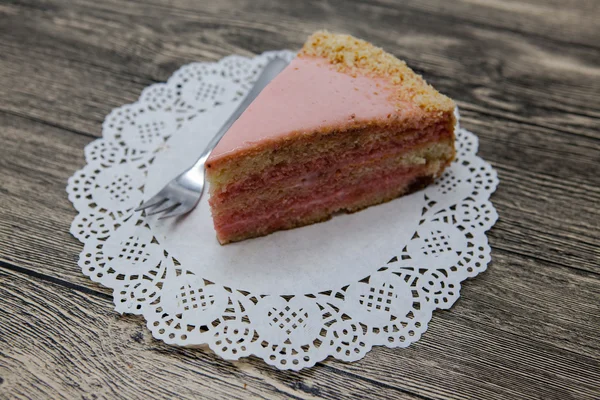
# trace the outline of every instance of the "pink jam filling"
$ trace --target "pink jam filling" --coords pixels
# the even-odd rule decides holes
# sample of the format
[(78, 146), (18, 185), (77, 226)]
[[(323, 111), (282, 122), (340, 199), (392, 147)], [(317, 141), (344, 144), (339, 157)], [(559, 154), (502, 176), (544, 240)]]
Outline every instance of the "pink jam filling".
[(316, 193), (291, 199), (280, 207), (258, 205), (250, 206), (249, 212), (228, 214), (228, 215), (214, 218), (215, 227), (220, 237), (228, 237), (237, 233), (260, 228), (284, 226), (288, 221), (308, 215), (315, 210), (329, 209), (333, 212), (354, 204), (363, 198), (411, 183), (415, 178), (423, 175), (427, 167), (424, 165), (390, 173), (385, 176), (366, 176), (359, 182), (351, 187), (329, 188), (329, 193)]
[(334, 159), (327, 157), (312, 160), (304, 164), (292, 163), (271, 168), (259, 175), (255, 175), (226, 186), (224, 191), (211, 194), (210, 202), (211, 206), (217, 206), (241, 194), (266, 185), (279, 185), (283, 187), (297, 185), (302, 178), (308, 179), (316, 173), (325, 175), (338, 169), (343, 169), (351, 165), (356, 165), (385, 157), (395, 156), (401, 153), (410, 151), (418, 146), (438, 140), (442, 137), (449, 136), (450, 132), (445, 131), (445, 126), (436, 126), (416, 137), (397, 146), (378, 147), (371, 149), (360, 149), (354, 152), (336, 155)]

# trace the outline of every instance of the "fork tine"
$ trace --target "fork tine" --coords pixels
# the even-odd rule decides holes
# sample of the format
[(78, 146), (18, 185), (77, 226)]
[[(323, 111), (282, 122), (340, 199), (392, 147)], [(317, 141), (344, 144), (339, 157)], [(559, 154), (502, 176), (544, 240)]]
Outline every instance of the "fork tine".
[(150, 212), (146, 212), (147, 217), (148, 216), (158, 214), (167, 211), (167, 212), (178, 206), (180, 203), (172, 201), (173, 200), (167, 200), (167, 202), (163, 203), (160, 205), (151, 210)]
[(179, 204), (174, 208), (159, 217), (159, 219), (164, 219), (178, 216), (184, 214), (189, 211), (189, 208), (188, 208), (182, 205), (184, 204)]
[(139, 207), (135, 209), (136, 212), (141, 211), (145, 209), (159, 205), (163, 203), (169, 199), (163, 197), (158, 194), (152, 197), (146, 201), (142, 203)]

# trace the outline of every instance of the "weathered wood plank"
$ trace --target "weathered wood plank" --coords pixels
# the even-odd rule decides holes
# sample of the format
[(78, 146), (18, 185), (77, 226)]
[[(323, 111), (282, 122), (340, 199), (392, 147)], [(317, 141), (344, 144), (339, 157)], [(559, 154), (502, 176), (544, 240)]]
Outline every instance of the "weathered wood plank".
[[(3, 109), (43, 119), (73, 130), (99, 135), (99, 123), (112, 108), (135, 100), (142, 89), (153, 81), (164, 81), (179, 65), (196, 60), (214, 60), (231, 53), (248, 55), (275, 48), (297, 48), (310, 31), (326, 26), (334, 30), (348, 31), (373, 41), (405, 59), (436, 86), (458, 100), (463, 107), (533, 123), (562, 132), (598, 138), (600, 71), (596, 49), (575, 47), (561, 42), (543, 40), (508, 30), (500, 31), (481, 22), (469, 24), (467, 18), (488, 20), (490, 10), (500, 5), (474, 7), (467, 15), (465, 23), (450, 23), (445, 14), (414, 1), (406, 7), (400, 3), (372, 4), (337, 3), (325, 4), (309, 3), (299, 7), (271, 6), (261, 2), (220, 3), (215, 5), (186, 2), (179, 6), (169, 5), (82, 1), (67, 4), (59, 1), (49, 2), (41, 9), (20, 4), (6, 6), (0, 26), (0, 47), (4, 56), (0, 62), (8, 83), (0, 87), (0, 93), (7, 101)], [(515, 10), (520, 20), (530, 19), (529, 10)], [(307, 21), (303, 15), (315, 17)], [(352, 18), (360, 13), (361, 19)]]
[[(449, 2), (440, 2), (435, 0), (415, 1), (404, 1), (401, 7), (408, 7), (421, 14), (434, 15), (444, 19), (447, 24), (483, 26), (487, 29), (494, 29), (511, 32), (548, 41), (564, 43), (573, 46), (586, 46), (592, 48), (598, 48), (597, 4), (583, 0), (571, 0), (567, 1), (553, 0), (502, 1), (498, 0), (465, 0)], [(382, 7), (399, 8), (398, 3), (391, 0), (376, 0), (368, 4)]]

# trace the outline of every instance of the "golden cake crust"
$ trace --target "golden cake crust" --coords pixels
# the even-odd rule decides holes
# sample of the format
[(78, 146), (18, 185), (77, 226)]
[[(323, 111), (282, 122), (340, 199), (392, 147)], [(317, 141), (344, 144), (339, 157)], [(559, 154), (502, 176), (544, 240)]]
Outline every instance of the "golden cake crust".
[(334, 34), (324, 30), (316, 32), (309, 37), (299, 54), (300, 57), (318, 57), (326, 59), (341, 72), (355, 75), (359, 73), (388, 79), (394, 86), (394, 97), (398, 102), (398, 106), (408, 101), (413, 103), (422, 109), (429, 112), (452, 112), (456, 106), (451, 99), (437, 91), (420, 76), (413, 71), (402, 61), (390, 54), (366, 41), (344, 34)]

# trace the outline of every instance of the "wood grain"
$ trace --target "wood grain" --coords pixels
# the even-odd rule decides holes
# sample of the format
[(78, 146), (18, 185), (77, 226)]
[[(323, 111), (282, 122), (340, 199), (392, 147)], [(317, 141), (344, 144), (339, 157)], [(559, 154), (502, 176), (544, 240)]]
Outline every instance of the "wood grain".
[[(411, 0), (246, 1), (222, 1), (12, 0), (0, 4), (0, 259), (0, 398), (7, 393), (9, 398), (304, 398), (537, 399), (600, 398), (600, 162), (600, 108), (599, 9), (594, 1)], [(67, 178), (84, 165), (82, 147), (101, 134), (100, 123), (112, 108), (135, 101), (144, 87), (167, 79), (180, 65), (194, 61), (211, 61), (233, 53), (251, 56), (266, 50), (299, 47), (307, 35), (319, 28), (352, 33), (378, 44), (405, 60), (439, 89), (458, 101), (465, 126), (480, 137), (480, 154), (497, 168), (502, 183), (492, 199), (501, 217), (489, 235), (493, 260), (487, 272), (463, 285), (460, 301), (449, 311), (436, 312), (425, 338), (406, 350), (377, 348), (356, 364), (327, 361), (300, 373), (279, 372), (254, 359), (231, 364), (213, 355), (211, 351), (173, 348), (151, 338), (140, 317), (119, 317), (112, 309), (111, 292), (84, 277), (75, 263), (82, 246), (67, 233), (75, 213), (64, 192)]]
[[(73, 130), (99, 135), (99, 124), (110, 109), (135, 100), (143, 88), (153, 82), (165, 80), (182, 64), (198, 60), (215, 60), (232, 53), (247, 55), (277, 48), (298, 48), (311, 31), (321, 28), (350, 32), (370, 40), (405, 59), (442, 91), (459, 100), (461, 106), (494, 113), (561, 131), (598, 138), (597, 122), (600, 115), (595, 106), (600, 100), (600, 71), (596, 49), (525, 35), (484, 25), (476, 18), (453, 23), (445, 14), (420, 12), (411, 7), (348, 2), (305, 3), (301, 6), (274, 6), (269, 2), (221, 2), (215, 5), (187, 1), (167, 6), (161, 4), (109, 1), (100, 2), (79, 0), (67, 3), (59, 1), (47, 2), (43, 9), (20, 3), (7, 6), (0, 25), (0, 49), (4, 52), (3, 68), (11, 84), (0, 89), (0, 93), (7, 101), (4, 110), (44, 119)], [(545, 13), (548, 26), (555, 20)], [(34, 82), (28, 76), (38, 76)], [(366, 16), (357, 20), (357, 14)]]

